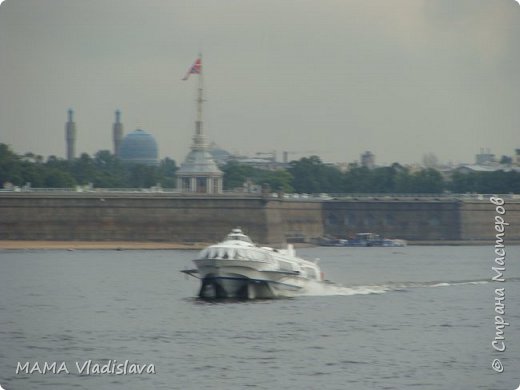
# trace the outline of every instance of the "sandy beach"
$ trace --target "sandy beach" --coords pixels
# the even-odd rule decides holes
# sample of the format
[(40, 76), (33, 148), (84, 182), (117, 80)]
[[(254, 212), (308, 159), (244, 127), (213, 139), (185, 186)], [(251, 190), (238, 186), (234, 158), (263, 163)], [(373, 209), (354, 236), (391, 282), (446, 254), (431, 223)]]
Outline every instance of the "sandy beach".
[[(0, 240), (0, 250), (201, 250), (214, 243), (186, 243), (164, 242), (142, 242), (120, 241), (36, 241), (14, 240)], [(490, 245), (489, 241), (479, 240), (470, 241), (464, 240), (453, 241), (445, 240), (440, 240), (436, 241), (412, 241), (408, 242), (408, 246), (469, 246)], [(294, 248), (311, 247), (316, 245), (306, 243), (294, 243)], [(520, 241), (510, 240), (508, 245), (520, 245)], [(274, 247), (285, 247), (286, 245), (274, 245)]]
[(8, 240), (0, 240), (0, 250), (141, 250), (172, 250), (177, 249), (190, 250), (188, 249), (197, 250), (201, 249), (209, 245), (204, 243), (192, 243), (155, 242), (105, 241), (107, 242), (99, 241), (30, 241)]

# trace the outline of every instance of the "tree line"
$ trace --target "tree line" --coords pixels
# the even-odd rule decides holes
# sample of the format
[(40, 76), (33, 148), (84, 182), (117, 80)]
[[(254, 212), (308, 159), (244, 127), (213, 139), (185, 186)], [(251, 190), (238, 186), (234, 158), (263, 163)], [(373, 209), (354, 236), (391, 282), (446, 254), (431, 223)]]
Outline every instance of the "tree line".
[(71, 161), (51, 156), (45, 160), (40, 156), (30, 153), (20, 156), (11, 151), (7, 145), (0, 143), (0, 187), (4, 187), (6, 183), (21, 187), (28, 184), (35, 188), (69, 188), (77, 186), (90, 185), (99, 188), (148, 188), (158, 184), (170, 188), (175, 186), (175, 174), (177, 167), (174, 161), (168, 158), (162, 159), (157, 166), (150, 166), (139, 164), (126, 164), (106, 150), (98, 152), (92, 157), (86, 153)]
[(415, 171), (396, 163), (388, 167), (381, 167), (370, 169), (352, 163), (346, 172), (340, 171), (337, 167), (323, 163), (318, 156), (310, 156), (291, 162), (287, 170), (273, 171), (267, 171), (242, 165), (232, 161), (226, 164), (222, 169), (225, 173), (224, 182), (226, 188), (238, 187), (247, 180), (260, 185), (266, 185), (273, 191), (277, 191), (316, 194), (323, 193), (425, 193), (429, 194), (452, 193), (520, 193), (520, 172), (512, 171), (476, 172), (464, 173), (454, 172), (448, 177), (443, 176), (439, 171), (432, 168), (425, 168)]
[(323, 163), (318, 156), (304, 157), (297, 161), (292, 161), (287, 170), (270, 172), (268, 175), (264, 170), (246, 167), (235, 162), (228, 163), (223, 169), (225, 173), (224, 184), (231, 186), (241, 183), (247, 180), (260, 184), (268, 185), (271, 190), (276, 191), (304, 193), (312, 194), (327, 193), (440, 193), (445, 191), (446, 185), (440, 173), (432, 169), (425, 169), (415, 173), (410, 173), (408, 169), (396, 164), (389, 167), (370, 169), (352, 164), (347, 172), (341, 172), (337, 167)]
[[(435, 169), (427, 168), (415, 171), (396, 163), (390, 166), (370, 169), (352, 163), (346, 172), (340, 171), (337, 167), (324, 163), (317, 155), (290, 162), (288, 169), (274, 171), (255, 168), (231, 160), (220, 168), (224, 173), (224, 189), (231, 190), (243, 187), (246, 182), (268, 189), (273, 192), (321, 193), (440, 193), (448, 192), (459, 193), (520, 193), (520, 172), (512, 171), (477, 172), (465, 173), (453, 172), (448, 179)], [(46, 158), (29, 153), (17, 156), (7, 145), (0, 143), (0, 188), (7, 183), (22, 187), (28, 183), (35, 188), (69, 188), (81, 185), (92, 185), (97, 188), (147, 188), (158, 185), (164, 188), (174, 188), (176, 184), (175, 176), (177, 166), (174, 160), (167, 158), (162, 160), (155, 166), (136, 164), (125, 164), (109, 151), (99, 151), (93, 156), (84, 153), (80, 157), (70, 161), (52, 156)]]

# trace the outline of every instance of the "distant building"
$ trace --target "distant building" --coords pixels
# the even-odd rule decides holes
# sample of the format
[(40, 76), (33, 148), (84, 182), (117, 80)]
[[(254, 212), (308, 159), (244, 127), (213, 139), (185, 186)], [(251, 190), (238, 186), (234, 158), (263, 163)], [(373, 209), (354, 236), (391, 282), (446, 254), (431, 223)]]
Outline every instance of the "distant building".
[(514, 164), (518, 166), (520, 166), (520, 149), (515, 149), (515, 155)]
[(429, 168), (437, 169), (440, 165), (437, 156), (433, 153), (430, 152), (423, 155), (422, 162), (424, 166), (424, 167)]
[(187, 156), (176, 173), (177, 177), (177, 188), (186, 193), (221, 193), (223, 190), (222, 178), (223, 174), (218, 167), (203, 141), (194, 136), (194, 142)]
[(246, 156), (233, 156), (230, 158), (240, 164), (249, 166), (254, 168), (268, 170), (275, 170), (284, 169), (288, 167), (288, 163), (281, 163), (276, 160), (276, 152), (257, 152), (254, 157)]
[[(143, 130), (138, 129), (124, 136), (124, 132), (123, 125), (121, 121), (121, 111), (115, 110), (115, 121), (112, 127), (113, 149), (114, 155), (119, 158), (124, 162), (151, 165), (157, 165), (159, 161), (158, 156), (158, 144), (152, 135)], [(68, 160), (73, 160), (76, 156), (76, 134), (77, 136), (76, 124), (74, 121), (74, 110), (68, 109), (68, 120), (65, 125), (66, 155)]]
[(69, 161), (75, 158), (76, 131), (76, 125), (73, 119), (73, 110), (69, 108), (68, 113), (68, 120), (65, 126), (66, 150), (67, 158)]
[(214, 142), (210, 145), (208, 150), (216, 164), (219, 166), (223, 166), (224, 165), (233, 158), (232, 154), (229, 152), (221, 148), (215, 143)]
[(372, 152), (368, 151), (367, 151), (361, 155), (361, 166), (370, 169), (374, 169), (375, 167), (375, 156)]
[(340, 163), (335, 163), (334, 165), (340, 172), (345, 173), (349, 171), (352, 167), (353, 164), (352, 163), (342, 162), (338, 162)]
[(453, 172), (457, 172), (463, 174), (475, 173), (480, 172), (492, 172), (503, 169), (500, 167), (495, 167), (487, 165), (481, 165), (475, 164), (477, 165), (469, 164), (465, 164), (459, 166), (454, 169), (453, 168)]
[(495, 155), (490, 152), (490, 149), (487, 149), (481, 148), (480, 153), (476, 155), (476, 165), (484, 165), (495, 164), (496, 160)]
[(158, 148), (157, 143), (153, 136), (145, 131), (140, 129), (138, 129), (126, 135), (121, 142), (119, 149), (118, 157), (123, 161), (127, 163), (135, 163), (149, 165), (158, 165)]

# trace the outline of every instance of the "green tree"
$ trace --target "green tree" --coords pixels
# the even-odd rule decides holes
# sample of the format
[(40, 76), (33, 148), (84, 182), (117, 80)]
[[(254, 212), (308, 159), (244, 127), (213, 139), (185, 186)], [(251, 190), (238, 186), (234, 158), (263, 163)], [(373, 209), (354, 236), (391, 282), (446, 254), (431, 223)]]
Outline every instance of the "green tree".
[(369, 188), (370, 192), (377, 193), (391, 193), (396, 191), (396, 177), (399, 173), (392, 167), (380, 167), (369, 171), (367, 185)]
[(154, 186), (159, 183), (158, 167), (154, 166), (150, 166), (141, 164), (129, 164), (127, 167), (127, 181), (126, 185), (130, 188), (148, 188)]
[(357, 164), (351, 164), (348, 171), (344, 174), (343, 179), (343, 184), (341, 192), (352, 193), (360, 193), (371, 192), (369, 180), (370, 170), (365, 167), (361, 167)]
[(451, 174), (451, 178), (447, 188), (454, 193), (461, 193), (476, 192), (476, 178), (474, 174), (470, 173), (466, 174), (456, 171)]
[(465, 173), (459, 172), (455, 172), (451, 175), (451, 179), (447, 186), (449, 190), (455, 193), (479, 193), (483, 194), (502, 193), (520, 193), (520, 172), (514, 171), (506, 172), (502, 170), (491, 172), (471, 172)]
[(274, 170), (276, 171), (255, 168), (247, 165), (241, 164), (236, 161), (230, 161), (221, 168), (224, 174), (224, 188), (228, 190), (242, 187), (246, 181), (250, 181), (255, 184), (261, 186), (267, 185), (274, 191), (292, 192), (293, 189), (291, 185), (292, 175), (285, 170)]
[(21, 170), (20, 157), (15, 154), (11, 150), (8, 145), (4, 144), (0, 144), (0, 184), (2, 187), (8, 182), (20, 186), (24, 184), (24, 180), (23, 175)]
[(342, 175), (340, 171), (335, 167), (324, 164), (318, 156), (312, 156), (303, 158), (297, 161), (292, 161), (288, 170), (293, 177), (292, 186), (296, 192), (301, 193), (341, 192)]
[(409, 173), (408, 169), (397, 163), (395, 163), (388, 167), (382, 167), (371, 169), (354, 164), (350, 165), (349, 170), (344, 174), (343, 183), (343, 190), (348, 193), (399, 193), (414, 192), (415, 187), (412, 176)]
[(253, 179), (258, 178), (259, 174), (258, 169), (242, 164), (241, 164), (236, 161), (229, 161), (220, 169), (224, 172), (223, 183), (224, 189), (229, 190), (236, 188), (242, 187), (245, 182), (249, 180), (261, 185), (263, 183), (258, 183)]
[(293, 177), (288, 171), (284, 170), (278, 170), (274, 171), (264, 171), (262, 176), (257, 180), (260, 181), (262, 185), (267, 184), (271, 189), (271, 190), (276, 192), (280, 191), (288, 193), (293, 192), (293, 188), (291, 184)]
[(160, 163), (158, 173), (159, 177), (158, 179), (162, 186), (166, 188), (176, 188), (176, 172), (178, 168), (175, 161), (169, 158), (164, 158)]
[(96, 177), (96, 166), (94, 160), (86, 153), (82, 153), (80, 157), (76, 159), (72, 163), (71, 172), (76, 181), (81, 185), (86, 185), (90, 183), (96, 185), (95, 181)]
[(441, 174), (434, 169), (428, 168), (415, 173), (412, 176), (412, 187), (410, 192), (415, 193), (442, 193), (445, 187), (445, 184)]
[(24, 184), (30, 183), (31, 187), (47, 187), (45, 182), (45, 178), (47, 174), (45, 165), (39, 162), (35, 163), (27, 161), (20, 161), (19, 168)]
[(56, 169), (57, 168), (51, 168), (46, 170), (45, 175), (43, 182), (45, 187), (52, 188), (71, 188), (76, 186), (76, 182), (74, 178), (68, 172)]
[(94, 157), (94, 175), (90, 180), (94, 185), (95, 187), (108, 188), (118, 188), (126, 186), (126, 169), (122, 162), (109, 151), (107, 150), (97, 151)]

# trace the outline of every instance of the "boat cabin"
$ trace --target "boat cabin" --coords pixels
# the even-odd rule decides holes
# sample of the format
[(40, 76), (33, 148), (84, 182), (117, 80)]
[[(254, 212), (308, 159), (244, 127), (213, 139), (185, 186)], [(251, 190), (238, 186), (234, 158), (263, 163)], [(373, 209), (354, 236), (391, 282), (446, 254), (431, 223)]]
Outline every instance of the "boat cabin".
[(227, 241), (232, 240), (237, 241), (241, 241), (245, 242), (250, 243), (252, 244), (252, 240), (246, 235), (244, 234), (240, 228), (234, 228), (231, 233), (227, 235), (226, 240)]

